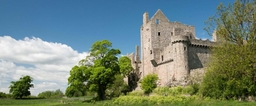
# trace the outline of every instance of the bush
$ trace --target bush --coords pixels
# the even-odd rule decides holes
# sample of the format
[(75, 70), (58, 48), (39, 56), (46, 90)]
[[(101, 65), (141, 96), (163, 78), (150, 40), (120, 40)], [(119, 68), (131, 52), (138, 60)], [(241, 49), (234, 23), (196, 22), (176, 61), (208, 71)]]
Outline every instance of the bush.
[(38, 94), (38, 97), (41, 98), (60, 98), (64, 96), (63, 92), (59, 89), (55, 91), (45, 91)]
[(170, 105), (181, 104), (187, 104), (189, 102), (194, 100), (196, 98), (193, 96), (189, 97), (179, 96), (122, 96), (113, 100), (113, 104), (122, 105), (136, 105), (140, 104), (151, 105), (158, 105), (162, 104), (160, 105), (166, 104)]
[(128, 93), (129, 96), (144, 96), (144, 92), (141, 90), (136, 90), (138, 91), (133, 91)]
[(201, 85), (197, 84), (191, 84), (193, 85), (186, 86), (184, 89), (184, 93), (191, 94), (189, 95), (194, 95), (198, 93), (199, 89), (199, 86)]
[(157, 88), (153, 90), (153, 93), (155, 93), (159, 95), (166, 96), (178, 96), (183, 94), (187, 94), (189, 91), (188, 86), (186, 87), (176, 86), (178, 87), (167, 88), (169, 87), (163, 87)]
[(128, 84), (125, 83), (123, 79), (124, 79), (124, 77), (120, 75), (115, 75), (115, 79), (113, 83), (113, 84), (110, 85), (106, 91), (106, 95), (110, 98), (117, 97), (123, 94), (126, 95), (126, 93), (130, 91)]
[(145, 94), (149, 94), (157, 87), (157, 83), (156, 83), (158, 79), (158, 76), (155, 74), (150, 74), (146, 76), (142, 79), (141, 86), (142, 90), (143, 89)]
[(240, 99), (240, 98), (244, 99), (250, 96), (256, 96), (256, 79), (255, 81), (256, 75), (255, 71), (256, 69), (255, 65), (256, 61), (251, 57), (255, 57), (256, 52), (252, 52), (248, 51), (252, 48), (248, 45), (239, 46), (230, 44), (226, 46), (228, 47), (219, 47), (214, 49), (214, 54), (212, 55), (211, 64), (208, 68), (206, 72), (200, 87), (200, 93), (204, 96), (219, 99)]
[(9, 94), (3, 93), (5, 92), (0, 92), (0, 98), (11, 98), (11, 95)]

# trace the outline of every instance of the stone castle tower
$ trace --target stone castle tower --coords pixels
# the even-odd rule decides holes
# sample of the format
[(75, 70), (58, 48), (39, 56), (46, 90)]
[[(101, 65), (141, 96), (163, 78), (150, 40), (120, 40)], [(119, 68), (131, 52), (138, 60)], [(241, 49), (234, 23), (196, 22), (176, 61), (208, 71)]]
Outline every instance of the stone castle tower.
[[(207, 39), (207, 40), (196, 39), (194, 26), (185, 25), (178, 22), (170, 22), (168, 18), (165, 16), (161, 10), (158, 10), (150, 20), (147, 12), (143, 14), (143, 23), (140, 29), (141, 35), (141, 58), (138, 54), (138, 50), (136, 50), (136, 56), (132, 54), (128, 56), (131, 58), (134, 67), (140, 75), (140, 79), (147, 75), (152, 73), (157, 74), (159, 78), (158, 82), (159, 86), (165, 86), (175, 81), (182, 81), (189, 75), (194, 72), (199, 71), (204, 71), (204, 67), (205, 67), (210, 55), (209, 47), (210, 47), (215, 43)], [(217, 39), (214, 35), (214, 41), (217, 41)]]

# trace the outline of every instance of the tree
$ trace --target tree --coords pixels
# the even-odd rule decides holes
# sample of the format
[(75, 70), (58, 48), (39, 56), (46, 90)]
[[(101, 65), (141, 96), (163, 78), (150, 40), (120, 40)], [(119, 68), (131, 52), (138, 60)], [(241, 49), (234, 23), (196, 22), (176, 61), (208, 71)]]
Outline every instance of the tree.
[[(116, 78), (115, 75), (127, 75), (128, 72), (129, 74), (129, 69), (125, 69), (132, 67), (131, 64), (128, 64), (127, 61), (131, 61), (125, 57), (120, 57), (121, 61), (120, 62), (117, 56), (121, 53), (119, 49), (116, 49), (112, 48), (112, 43), (107, 40), (101, 40), (103, 41), (98, 41), (94, 43), (91, 47), (89, 56), (88, 56), (84, 59), (83, 59), (79, 62), (79, 66), (75, 66), (70, 72), (69, 82), (69, 86), (66, 91), (72, 92), (76, 91), (73, 89), (79, 85), (83, 85), (88, 91), (97, 92), (97, 99), (102, 100), (106, 99), (106, 91), (114, 82)], [(73, 74), (74, 72), (78, 73), (79, 72), (79, 74)], [(73, 71), (75, 70), (79, 70), (81, 71)]]
[(236, 1), (233, 5), (229, 4), (227, 7), (222, 4), (221, 4), (217, 7), (217, 11), (215, 15), (209, 18), (209, 20), (205, 23), (209, 25), (205, 29), (210, 35), (215, 29), (216, 31), (216, 35), (217, 35), (222, 38), (229, 43), (240, 45), (243, 45), (245, 42), (250, 44), (254, 44), (256, 39), (255, 35), (256, 33), (256, 12), (255, 8), (256, 2), (255, 0), (236, 0)]
[(124, 75), (122, 76), (127, 76), (132, 72), (130, 71), (134, 70), (131, 64), (131, 62), (130, 58), (126, 57), (128, 56), (123, 56), (122, 57), (121, 56), (119, 60), (120, 72)]
[(32, 77), (28, 76), (24, 76), (19, 79), (21, 80), (16, 81), (12, 81), (10, 87), (9, 85), (10, 91), (9, 91), (12, 95), (12, 97), (17, 98), (21, 98), (25, 96), (29, 96), (31, 94), (29, 90), (31, 87), (35, 87), (33, 86), (35, 85), (31, 84), (33, 80)]
[(216, 98), (222, 98), (226, 99), (237, 98), (244, 98), (250, 96), (256, 96), (256, 50), (255, 44), (256, 36), (256, 8), (256, 1), (244, 0), (238, 0), (233, 4), (229, 4), (227, 8), (221, 4), (217, 7), (217, 12), (215, 16), (210, 18), (210, 22), (207, 31), (209, 31), (215, 27), (217, 36), (221, 38), (222, 42), (218, 45), (212, 49), (212, 53), (211, 60), (208, 67), (202, 82), (200, 89), (200, 93), (205, 96)]
[(57, 91), (45, 91), (38, 94), (38, 97), (41, 98), (60, 98), (64, 96), (63, 92), (59, 89), (55, 90)]
[(107, 92), (107, 96), (108, 94), (110, 98), (113, 97), (117, 97), (123, 93), (124, 94), (126, 94), (129, 90), (130, 92), (130, 89), (127, 83), (125, 83), (123, 79), (125, 78), (121, 75), (119, 74), (117, 74), (116, 76), (115, 74), (115, 78), (114, 82), (109, 86), (111, 87), (108, 87)]
[(145, 94), (149, 94), (157, 87), (157, 83), (158, 77), (156, 74), (149, 74), (143, 78), (141, 83), (141, 87), (144, 91)]
[(89, 75), (84, 73), (87, 68), (86, 66), (75, 66), (71, 69), (70, 73), (70, 77), (68, 79), (68, 85), (69, 85), (66, 90), (65, 95), (68, 97), (73, 97), (84, 96), (86, 93), (86, 87), (85, 83), (86, 81), (86, 77), (89, 77), (84, 75)]

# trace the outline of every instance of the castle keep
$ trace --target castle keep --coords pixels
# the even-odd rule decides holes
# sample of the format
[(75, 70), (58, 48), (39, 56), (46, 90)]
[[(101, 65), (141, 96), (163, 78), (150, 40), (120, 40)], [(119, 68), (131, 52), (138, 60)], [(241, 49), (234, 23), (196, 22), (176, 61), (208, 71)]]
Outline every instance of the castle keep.
[(210, 55), (209, 47), (211, 47), (217, 39), (215, 33), (213, 36), (213, 41), (206, 40), (196, 39), (195, 32), (195, 27), (193, 26), (182, 24), (178, 22), (172, 22), (165, 16), (161, 10), (158, 10), (150, 19), (147, 12), (143, 14), (143, 23), (140, 29), (141, 45), (140, 49), (141, 53), (141, 58), (140, 56), (139, 49), (138, 45), (136, 48), (136, 52), (129, 55), (136, 73), (138, 74), (141, 79), (147, 75), (152, 73), (157, 74), (159, 78), (158, 85), (161, 86), (165, 86), (175, 81), (181, 81), (185, 79), (189, 75), (197, 71), (203, 71), (206, 64), (209, 59)]

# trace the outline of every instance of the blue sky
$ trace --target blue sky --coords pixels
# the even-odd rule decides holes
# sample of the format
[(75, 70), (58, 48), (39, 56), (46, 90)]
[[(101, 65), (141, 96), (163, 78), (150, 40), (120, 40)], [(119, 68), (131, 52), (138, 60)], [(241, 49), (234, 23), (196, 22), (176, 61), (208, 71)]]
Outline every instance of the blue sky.
[(57, 42), (69, 45), (74, 49), (80, 52), (84, 51), (88, 51), (92, 43), (98, 40), (106, 39), (111, 41), (113, 43), (113, 47), (118, 48), (125, 54), (129, 53), (134, 51), (134, 45), (140, 45), (140, 27), (142, 23), (142, 14), (145, 12), (149, 12), (150, 17), (160, 8), (170, 21), (178, 21), (185, 24), (196, 26), (196, 36), (199, 38), (210, 38), (203, 30), (204, 26), (204, 21), (215, 13), (216, 9), (220, 2), (226, 3), (231, 2), (235, 0), (0, 0), (0, 36), (4, 35), (8, 35), (16, 39), (22, 39), (25, 37), (38, 37), (46, 41)]
[(96, 41), (106, 39), (112, 42), (114, 48), (120, 49), (123, 55), (130, 53), (135, 51), (135, 45), (140, 45), (140, 27), (142, 24), (142, 16), (144, 12), (148, 12), (151, 18), (159, 8), (164, 13), (170, 21), (177, 21), (186, 24), (195, 26), (197, 38), (212, 38), (202, 29), (205, 27), (204, 22), (210, 16), (214, 15), (217, 7), (222, 1), (226, 6), (229, 2), (232, 3), (236, 0), (0, 0), (0, 84), (0, 92), (8, 92), (9, 90), (10, 81), (17, 80), (23, 75), (31, 75), (34, 79), (35, 88), (31, 89), (32, 94), (36, 95), (40, 92), (47, 90), (53, 90), (60, 89), (64, 92), (67, 86), (67, 80), (71, 68), (87, 55), (91, 45)]

